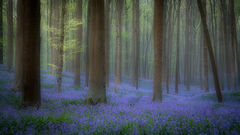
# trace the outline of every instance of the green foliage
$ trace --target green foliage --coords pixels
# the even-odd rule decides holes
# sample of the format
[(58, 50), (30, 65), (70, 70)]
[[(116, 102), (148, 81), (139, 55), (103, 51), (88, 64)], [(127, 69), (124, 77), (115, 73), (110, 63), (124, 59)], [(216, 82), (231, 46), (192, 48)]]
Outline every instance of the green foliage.
[(85, 101), (80, 99), (76, 100), (63, 99), (64, 100), (60, 100), (62, 101), (60, 102), (66, 106), (71, 105), (81, 105), (85, 103)]
[(41, 87), (45, 89), (51, 89), (55, 88), (55, 85), (53, 84), (43, 84)]
[[(8, 130), (5, 130), (4, 134), (14, 134), (18, 132), (16, 131), (23, 131), (24, 134), (26, 132), (28, 127), (32, 127), (36, 133), (40, 133), (43, 130), (47, 130), (49, 129), (49, 125), (47, 124), (55, 124), (72, 123), (71, 116), (73, 114), (63, 112), (59, 115), (43, 116), (36, 116), (30, 115), (22, 116), (18, 118), (10, 118), (10, 116), (8, 116), (1, 114), (0, 115), (1, 120), (0, 125), (0, 130), (3, 131), (3, 127), (4, 128)], [(59, 130), (61, 130), (60, 128)]]

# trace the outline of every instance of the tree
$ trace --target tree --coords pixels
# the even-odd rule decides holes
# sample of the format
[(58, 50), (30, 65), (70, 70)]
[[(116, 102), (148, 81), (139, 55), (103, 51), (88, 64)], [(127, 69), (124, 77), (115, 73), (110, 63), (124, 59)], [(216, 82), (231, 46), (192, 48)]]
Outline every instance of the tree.
[(58, 60), (57, 65), (58, 63), (57, 70), (57, 88), (58, 92), (61, 92), (62, 78), (63, 61), (63, 54), (64, 38), (64, 26), (65, 10), (66, 12), (65, 6), (66, 0), (62, 0), (61, 14), (60, 31), (60, 43), (58, 49)]
[[(203, 54), (204, 68), (204, 86), (205, 92), (209, 92), (208, 79), (208, 55), (207, 51), (208, 51), (206, 40), (204, 36), (205, 36), (203, 31), (202, 31), (201, 35), (202, 34), (204, 38), (201, 40), (203, 40), (202, 44), (203, 42)], [(202, 4), (204, 13), (206, 14), (207, 13), (206, 10), (206, 1), (203, 0)], [(203, 25), (202, 26), (203, 28)]]
[(218, 77), (217, 69), (214, 56), (212, 47), (210, 38), (208, 29), (206, 21), (206, 12), (204, 12), (204, 10), (201, 0), (197, 0), (197, 2), (201, 18), (201, 22), (203, 27), (204, 33), (205, 43), (206, 43), (209, 55), (212, 68), (214, 79), (215, 88), (217, 97), (218, 98), (218, 102), (222, 102), (222, 96), (220, 87)]
[(105, 21), (104, 14), (104, 0), (91, 0), (91, 12), (90, 17), (91, 21), (90, 32), (90, 66), (90, 73), (90, 81), (88, 94), (87, 103), (92, 104), (102, 103), (106, 103), (107, 102), (106, 97), (106, 88), (105, 59), (105, 44), (104, 46), (105, 40), (105, 30), (104, 25)]
[(21, 78), (22, 84), (22, 103), (24, 107), (31, 106), (40, 106), (41, 102), (40, 85), (40, 0), (18, 0), (18, 13), (19, 17), (22, 17), (20, 22), (19, 22), (17, 27), (22, 27), (22, 29), (19, 34), (21, 35), (22, 41), (21, 46), (22, 44), (22, 58), (20, 62), (22, 63), (22, 74)]
[(106, 0), (105, 3), (106, 3), (105, 14), (105, 50), (106, 48), (105, 53), (105, 60), (106, 66), (105, 64), (106, 70), (106, 87), (110, 86), (109, 85), (109, 65), (110, 61), (109, 63), (110, 47), (110, 28), (112, 28), (108, 26), (111, 24), (110, 21), (110, 8), (111, 0)]
[(227, 84), (227, 88), (229, 91), (231, 86), (230, 82), (231, 74), (230, 67), (229, 65), (231, 64), (228, 64), (229, 60), (228, 57), (229, 59), (228, 54), (229, 50), (228, 43), (228, 37), (227, 22), (227, 13), (226, 9), (227, 9), (226, 5), (226, 1), (224, 0), (220, 0), (220, 6), (223, 25), (223, 41), (225, 53), (225, 69)]
[[(77, 34), (77, 38), (76, 51), (77, 51), (75, 55), (75, 73), (74, 82), (74, 86), (79, 87), (80, 87), (80, 57), (81, 51), (80, 53), (82, 41), (82, 26), (80, 23), (78, 26)], [(82, 21), (82, 0), (78, 0), (77, 3), (77, 17), (78, 21)]]
[(180, 34), (180, 14), (181, 0), (178, 0), (178, 4), (177, 15), (177, 40), (176, 47), (177, 45), (176, 60), (176, 66), (175, 71), (176, 69), (175, 74), (175, 93), (178, 94), (178, 90), (179, 76), (179, 50)]
[(90, 22), (91, 8), (91, 0), (88, 1), (88, 5), (87, 20), (87, 31), (86, 36), (87, 34), (86, 39), (86, 64), (85, 71), (86, 69), (85, 74), (85, 86), (88, 87), (89, 83), (89, 54), (90, 38), (90, 24), (91, 20)]
[(132, 74), (132, 85), (137, 87), (135, 88), (138, 89), (138, 82), (139, 66), (139, 52), (140, 48), (139, 50), (140, 45), (139, 32), (140, 27), (139, 26), (139, 0), (133, 0), (133, 4), (131, 5), (133, 5), (132, 10), (133, 15), (132, 15), (133, 20), (132, 29), (133, 27), (132, 32), (132, 68), (131, 66), (132, 72), (131, 70)]
[(164, 20), (163, 22), (164, 12), (164, 0), (155, 0), (154, 7), (154, 82), (153, 99), (151, 100), (161, 102), (162, 100), (162, 60), (163, 42), (163, 26)]
[(117, 92), (117, 87), (118, 85), (121, 81), (121, 47), (122, 49), (121, 44), (121, 22), (122, 12), (123, 0), (118, 0), (116, 1), (116, 5), (117, 21), (117, 48), (116, 46), (117, 51), (116, 49), (117, 55), (116, 53), (117, 57), (116, 55), (117, 59), (116, 66), (116, 71), (115, 86), (114, 91)]
[(17, 25), (16, 42), (15, 60), (14, 77), (14, 85), (12, 89), (14, 91), (21, 91), (22, 85), (22, 81), (21, 81), (23, 69), (22, 71), (22, 64), (21, 62), (22, 58), (23, 38), (23, 29), (22, 24), (23, 20), (23, 16), (22, 12), (23, 8), (22, 1), (18, 0), (20, 1), (17, 1)]
[[(237, 48), (238, 44), (237, 37), (236, 26), (236, 22), (234, 8), (234, 0), (230, 0), (230, 21), (231, 37), (231, 41), (232, 57), (232, 68), (233, 82), (233, 86), (234, 90), (237, 90), (237, 84), (236, 79), (237, 79), (236, 75), (236, 71), (235, 66), (236, 68), (236, 63), (238, 64), (237, 67), (240, 68), (239, 65), (240, 64), (239, 61), (238, 46)], [(238, 71), (238, 75), (240, 75), (240, 71)], [(240, 70), (239, 68), (238, 70)]]
[(3, 64), (3, 15), (2, 17), (3, 13), (2, 10), (3, 12), (3, 0), (0, 0), (0, 64)]
[(184, 64), (184, 83), (186, 87), (187, 90), (191, 89), (190, 88), (190, 32), (191, 22), (190, 17), (191, 5), (192, 1), (186, 0), (186, 16), (185, 20), (186, 18), (185, 35), (185, 47)]
[(7, 68), (10, 72), (12, 70), (13, 58), (13, 2), (12, 0), (8, 0), (8, 13), (7, 17), (8, 23), (8, 35), (7, 50)]

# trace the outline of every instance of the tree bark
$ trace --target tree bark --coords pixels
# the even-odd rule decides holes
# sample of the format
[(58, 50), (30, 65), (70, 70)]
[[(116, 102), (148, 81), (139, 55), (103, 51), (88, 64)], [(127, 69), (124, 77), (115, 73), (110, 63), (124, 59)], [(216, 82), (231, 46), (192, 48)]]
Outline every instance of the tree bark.
[(12, 70), (13, 60), (13, 2), (12, 0), (8, 0), (8, 10), (7, 8), (8, 12), (7, 18), (8, 22), (8, 35), (7, 50), (7, 67), (8, 71), (11, 71)]
[(2, 17), (3, 13), (3, 0), (0, 0), (0, 64), (3, 64), (3, 15)]
[[(237, 54), (238, 46), (237, 48), (238, 43), (237, 39), (236, 26), (236, 22), (234, 8), (234, 0), (230, 0), (229, 3), (230, 1), (230, 22), (231, 26), (230, 24), (231, 34), (231, 44), (232, 54), (231, 52), (232, 56), (232, 68), (233, 82), (233, 86), (234, 90), (237, 90), (237, 77), (236, 64), (236, 63), (240, 64), (238, 63), (239, 61), (237, 56), (240, 54)], [(238, 70), (238, 75), (239, 77), (240, 73)], [(239, 67), (239, 65), (237, 65), (238, 69)]]
[(204, 31), (204, 35), (207, 47), (209, 53), (210, 59), (211, 64), (214, 78), (214, 81), (216, 93), (218, 100), (218, 102), (222, 102), (222, 96), (220, 87), (218, 78), (218, 74), (216, 65), (214, 56), (211, 42), (208, 29), (206, 21), (206, 17), (203, 7), (201, 0), (197, 0), (199, 11), (201, 16), (201, 20)]
[(21, 6), (22, 10), (17, 10), (21, 12), (19, 13), (19, 17), (22, 17), (21, 21), (18, 26), (23, 28), (20, 34), (22, 34), (22, 57), (21, 61), (22, 65), (22, 75), (21, 79), (22, 83), (22, 103), (24, 107), (27, 106), (35, 106), (39, 107), (41, 103), (40, 82), (40, 0), (34, 0), (36, 1), (28, 0), (19, 0), (18, 6)]
[(155, 0), (154, 7), (154, 82), (153, 99), (151, 100), (162, 102), (162, 62), (163, 40), (163, 24), (164, 10), (164, 0)]
[(91, 21), (91, 25), (90, 30), (91, 30), (90, 35), (91, 33), (90, 40), (90, 80), (87, 103), (92, 104), (102, 103), (106, 103), (107, 102), (106, 97), (106, 86), (105, 61), (105, 34), (104, 21), (105, 23), (104, 12), (104, 0), (91, 0), (91, 13), (90, 17)]
[(111, 25), (110, 20), (110, 8), (111, 0), (106, 0), (105, 16), (105, 50), (106, 48), (105, 53), (106, 58), (105, 56), (106, 70), (106, 87), (109, 87), (109, 72), (110, 74), (109, 65), (110, 67), (109, 63), (109, 59), (110, 61), (109, 57), (110, 49), (109, 51), (110, 47), (110, 28), (112, 27), (108, 25)]
[(116, 6), (117, 22), (117, 42), (116, 53), (117, 51), (116, 56), (117, 57), (116, 60), (117, 60), (116, 65), (116, 73), (115, 82), (114, 91), (117, 92), (118, 90), (117, 91), (118, 87), (117, 89), (118, 84), (120, 84), (121, 80), (121, 49), (122, 51), (121, 47), (122, 49), (121, 44), (121, 22), (122, 12), (123, 0), (117, 0), (116, 2)]
[[(76, 51), (77, 51), (75, 55), (75, 69), (74, 67), (75, 71), (74, 84), (75, 87), (80, 87), (80, 58), (81, 52), (82, 36), (82, 24), (79, 24), (78, 27), (77, 34), (77, 38)], [(82, 0), (78, 0), (77, 3), (77, 19), (80, 23), (82, 20)]]
[(91, 19), (90, 21), (91, 17), (90, 19), (91, 11), (91, 5), (90, 7), (91, 3), (91, 0), (89, 0), (88, 4), (87, 23), (87, 31), (86, 35), (87, 33), (86, 42), (86, 64), (85, 71), (86, 69), (85, 74), (85, 87), (88, 87), (89, 83), (89, 59), (90, 61), (89, 57), (89, 53), (90, 39), (90, 25)]
[(65, 10), (66, 12), (65, 6), (66, 0), (62, 0), (61, 14), (60, 31), (60, 43), (58, 49), (58, 59), (57, 74), (57, 91), (60, 92), (62, 91), (61, 84), (62, 86), (62, 78), (63, 62), (63, 54), (64, 38), (64, 26)]
[(14, 85), (12, 89), (14, 91), (21, 91), (22, 89), (22, 80), (21, 82), (22, 74), (22, 59), (23, 37), (23, 26), (22, 28), (23, 20), (23, 8), (22, 1), (18, 0), (17, 3), (17, 24), (16, 41), (15, 57), (15, 61), (14, 76)]
[(179, 55), (180, 57), (179, 52), (180, 36), (180, 14), (181, 0), (178, 1), (177, 17), (177, 40), (176, 47), (177, 45), (176, 60), (176, 66), (175, 71), (176, 69), (175, 74), (175, 93), (178, 94), (178, 90), (179, 76)]

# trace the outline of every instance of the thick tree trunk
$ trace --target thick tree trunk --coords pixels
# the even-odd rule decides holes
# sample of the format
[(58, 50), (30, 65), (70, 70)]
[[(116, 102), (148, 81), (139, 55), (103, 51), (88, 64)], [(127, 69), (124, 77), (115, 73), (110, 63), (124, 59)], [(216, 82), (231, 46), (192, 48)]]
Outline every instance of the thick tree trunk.
[(22, 27), (22, 30), (20, 34), (22, 34), (22, 52), (23, 50), (21, 64), (22, 62), (22, 75), (21, 79), (22, 83), (22, 100), (23, 106), (40, 106), (41, 102), (40, 85), (40, 0), (34, 0), (36, 1), (28, 0), (19, 0), (18, 2), (18, 6), (21, 6), (22, 10), (17, 10), (21, 12), (19, 13), (19, 17), (22, 17), (21, 22), (18, 23), (18, 27)]
[(162, 102), (162, 61), (163, 41), (163, 24), (164, 10), (164, 0), (155, 0), (154, 7), (154, 82), (153, 99), (151, 100)]
[(13, 2), (12, 0), (8, 0), (8, 13), (7, 17), (8, 23), (8, 35), (7, 50), (7, 67), (8, 71), (11, 71), (12, 70), (13, 60)]
[(91, 19), (90, 21), (91, 17), (90, 19), (91, 11), (91, 0), (89, 0), (88, 5), (87, 25), (87, 31), (86, 35), (87, 33), (86, 42), (86, 64), (85, 71), (86, 69), (85, 74), (85, 87), (88, 87), (89, 83), (89, 59), (90, 61), (89, 57), (89, 53), (90, 39), (90, 25)]
[[(81, 53), (80, 50), (81, 52), (82, 36), (82, 24), (80, 24), (79, 26), (78, 24), (77, 37), (76, 51), (75, 58), (75, 66), (74, 71), (75, 69), (74, 85), (76, 87), (80, 87), (80, 57)], [(80, 23), (82, 20), (82, 0), (78, 0), (77, 3), (77, 19)]]
[(212, 47), (210, 38), (208, 29), (206, 21), (206, 17), (203, 6), (201, 0), (197, 0), (199, 11), (201, 16), (201, 20), (204, 31), (204, 35), (207, 47), (209, 53), (210, 59), (211, 64), (214, 78), (214, 81), (216, 93), (218, 100), (218, 102), (222, 102), (222, 96), (220, 87), (218, 78), (218, 74), (216, 65), (214, 56)]
[(21, 82), (22, 74), (22, 59), (23, 37), (23, 29), (22, 25), (23, 21), (23, 8), (22, 1), (18, 0), (17, 3), (17, 24), (16, 41), (15, 57), (15, 61), (14, 76), (14, 82), (13, 91), (21, 91), (22, 89), (22, 80)]
[(92, 104), (102, 103), (106, 103), (107, 102), (106, 97), (106, 86), (105, 61), (105, 34), (104, 21), (105, 23), (104, 12), (104, 0), (91, 0), (91, 16), (90, 14), (91, 20), (91, 25), (90, 29), (91, 29), (90, 35), (91, 33), (90, 40), (90, 85), (88, 95), (87, 103)]
[(3, 64), (3, 15), (2, 17), (3, 13), (3, 0), (0, 0), (0, 64)]
[(65, 6), (66, 0), (62, 0), (61, 15), (60, 30), (60, 43), (58, 49), (58, 59), (57, 74), (57, 91), (60, 92), (62, 91), (61, 84), (62, 86), (62, 78), (63, 62), (63, 54), (64, 38), (64, 26), (65, 10), (66, 12)]

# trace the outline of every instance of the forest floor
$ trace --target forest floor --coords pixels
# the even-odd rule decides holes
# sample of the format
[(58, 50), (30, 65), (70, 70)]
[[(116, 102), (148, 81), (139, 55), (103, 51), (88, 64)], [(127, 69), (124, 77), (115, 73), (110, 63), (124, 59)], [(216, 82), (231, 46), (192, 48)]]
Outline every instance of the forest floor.
[[(19, 107), (21, 102), (21, 92), (14, 93), (10, 90), (13, 84), (13, 73), (6, 72), (5, 66), (0, 65), (0, 134), (89, 134), (212, 134), (240, 134), (240, 92), (224, 91), (223, 94), (224, 103), (218, 104), (214, 91), (205, 94), (198, 86), (192, 86), (190, 91), (186, 91), (184, 87), (180, 84), (180, 91), (178, 95), (173, 94), (174, 86), (170, 87), (170, 94), (163, 93), (163, 103), (155, 103), (151, 102), (152, 96), (152, 81), (140, 79), (140, 89), (138, 90), (131, 86), (127, 77), (119, 87), (118, 93), (114, 93), (113, 88), (115, 82), (110, 82), (110, 86), (107, 90), (107, 97), (108, 103), (106, 104), (91, 106), (84, 103), (87, 93), (87, 88), (79, 88), (73, 87), (73, 73), (63, 73), (63, 91), (60, 93), (56, 92), (56, 77), (52, 75), (46, 70), (41, 70), (41, 77), (42, 105), (38, 110), (33, 108), (22, 109)], [(82, 84), (84, 84), (83, 76), (81, 76), (82, 80)]]

